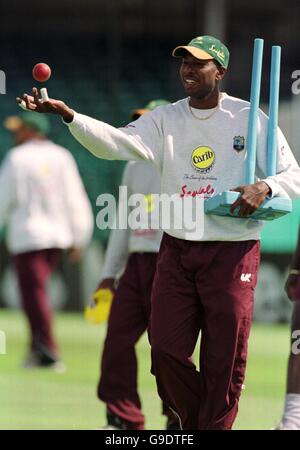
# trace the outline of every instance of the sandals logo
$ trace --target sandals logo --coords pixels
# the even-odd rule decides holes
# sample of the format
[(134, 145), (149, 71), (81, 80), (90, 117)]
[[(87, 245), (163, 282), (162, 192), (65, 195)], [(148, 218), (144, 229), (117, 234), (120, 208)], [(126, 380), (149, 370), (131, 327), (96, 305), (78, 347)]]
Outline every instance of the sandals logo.
[(202, 173), (208, 173), (212, 168), (215, 162), (215, 153), (213, 149), (209, 147), (205, 146), (200, 146), (193, 150), (191, 157), (192, 166), (197, 170)]

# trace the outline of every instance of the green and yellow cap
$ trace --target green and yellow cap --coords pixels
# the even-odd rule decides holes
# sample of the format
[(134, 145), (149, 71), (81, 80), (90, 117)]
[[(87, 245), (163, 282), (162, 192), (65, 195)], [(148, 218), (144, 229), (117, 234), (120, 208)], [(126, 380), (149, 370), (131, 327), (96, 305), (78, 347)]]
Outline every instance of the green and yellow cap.
[(230, 54), (227, 48), (221, 41), (216, 38), (212, 36), (204, 35), (206, 36), (200, 36), (193, 39), (185, 46), (178, 46), (173, 50), (172, 55), (175, 57), (183, 57), (186, 51), (193, 55), (196, 59), (206, 60), (213, 59), (217, 61), (222, 67), (226, 68), (228, 67)]
[(4, 127), (12, 132), (16, 132), (23, 126), (34, 129), (38, 132), (45, 135), (49, 134), (50, 128), (50, 124), (48, 119), (43, 115), (35, 112), (29, 111), (25, 111), (16, 116), (11, 116), (6, 118), (4, 122)]
[(145, 107), (136, 109), (132, 112), (131, 116), (132, 120), (136, 120), (137, 119), (142, 115), (147, 112), (154, 110), (156, 107), (169, 104), (170, 102), (166, 100), (162, 99), (157, 99), (149, 102)]

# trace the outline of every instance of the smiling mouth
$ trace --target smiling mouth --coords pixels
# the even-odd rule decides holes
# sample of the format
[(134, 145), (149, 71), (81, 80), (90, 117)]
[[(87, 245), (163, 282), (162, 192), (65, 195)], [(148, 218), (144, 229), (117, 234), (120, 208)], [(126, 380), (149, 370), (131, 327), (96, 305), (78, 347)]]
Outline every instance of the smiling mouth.
[(184, 82), (189, 85), (192, 85), (196, 83), (196, 81), (192, 79), (186, 78), (184, 78)]

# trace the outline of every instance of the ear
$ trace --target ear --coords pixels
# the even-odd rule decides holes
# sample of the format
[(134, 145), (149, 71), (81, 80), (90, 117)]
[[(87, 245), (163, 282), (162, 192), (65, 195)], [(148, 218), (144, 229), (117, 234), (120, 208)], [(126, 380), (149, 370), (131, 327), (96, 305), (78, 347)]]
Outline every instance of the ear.
[(226, 73), (227, 73), (227, 69), (223, 67), (219, 66), (221, 67), (218, 67), (218, 70), (216, 76), (216, 80), (218, 81), (222, 80)]

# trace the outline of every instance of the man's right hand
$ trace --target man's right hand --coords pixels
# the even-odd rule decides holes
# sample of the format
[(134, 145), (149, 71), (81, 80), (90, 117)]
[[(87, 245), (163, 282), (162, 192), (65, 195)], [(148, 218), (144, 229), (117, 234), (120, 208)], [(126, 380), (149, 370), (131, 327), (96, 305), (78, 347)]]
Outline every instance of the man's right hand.
[(101, 289), (107, 289), (111, 291), (114, 296), (115, 290), (115, 286), (116, 280), (113, 278), (107, 278), (102, 280), (96, 290), (94, 291), (93, 298), (94, 303), (97, 304), (99, 299), (98, 297), (100, 288)]
[(59, 100), (52, 99), (46, 100), (39, 99), (38, 94), (38, 89), (34, 87), (32, 90), (32, 95), (25, 94), (21, 97), (16, 98), (17, 103), (20, 104), (24, 101), (26, 105), (26, 109), (30, 111), (34, 111), (40, 113), (48, 113), (60, 115), (64, 120), (64, 121), (68, 123), (72, 122), (74, 115), (74, 111), (68, 107), (65, 103)]
[(116, 279), (114, 278), (106, 278), (101, 281), (96, 291), (98, 291), (100, 289), (108, 289), (112, 291), (113, 292), (115, 291), (115, 287)]

